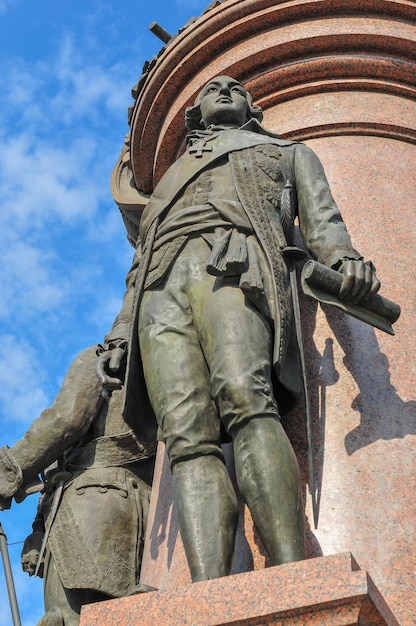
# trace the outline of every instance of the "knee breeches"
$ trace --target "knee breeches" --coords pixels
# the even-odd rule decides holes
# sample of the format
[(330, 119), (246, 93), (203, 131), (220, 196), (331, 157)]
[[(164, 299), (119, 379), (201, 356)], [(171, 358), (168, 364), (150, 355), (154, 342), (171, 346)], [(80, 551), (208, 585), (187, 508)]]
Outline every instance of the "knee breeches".
[(176, 260), (162, 287), (150, 289), (144, 292), (139, 315), (139, 339), (147, 389), (171, 463), (200, 455), (214, 454), (222, 457), (220, 430), (220, 420), (231, 437), (245, 422), (255, 417), (266, 416), (278, 418), (277, 406), (273, 396), (271, 377), (272, 359), (272, 324), (248, 302), (238, 285), (238, 278), (211, 277), (205, 269), (210, 250), (203, 238), (190, 239)]

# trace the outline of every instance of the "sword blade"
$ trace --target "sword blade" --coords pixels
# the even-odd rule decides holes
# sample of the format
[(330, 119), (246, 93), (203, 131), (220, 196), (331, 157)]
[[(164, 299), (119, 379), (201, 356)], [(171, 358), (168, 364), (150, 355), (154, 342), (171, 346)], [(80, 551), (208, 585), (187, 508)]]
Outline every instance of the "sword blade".
[(51, 509), (48, 516), (48, 524), (45, 530), (35, 569), (34, 576), (37, 576), (41, 565), (43, 556), (45, 551), (47, 542), (50, 534), (51, 528), (55, 518), (62, 496), (64, 486), (64, 482), (62, 479), (58, 484), (54, 493), (52, 502)]
[(311, 415), (308, 391), (307, 386), (306, 370), (303, 343), (303, 339), (300, 310), (296, 272), (295, 261), (289, 258), (288, 263), (294, 315), (296, 337), (301, 368), (302, 389), (304, 414), (305, 418), (308, 452), (308, 462), (309, 488), (311, 497), (313, 514), (314, 526), (316, 530), (318, 524), (318, 508), (317, 504), (315, 483), (313, 446), (312, 431)]

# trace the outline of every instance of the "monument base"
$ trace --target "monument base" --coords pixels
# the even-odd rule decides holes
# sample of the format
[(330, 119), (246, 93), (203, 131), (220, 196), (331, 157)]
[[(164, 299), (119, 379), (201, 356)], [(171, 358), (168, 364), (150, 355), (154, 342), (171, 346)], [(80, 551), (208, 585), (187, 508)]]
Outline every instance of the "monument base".
[(317, 558), (197, 583), (164, 591), (159, 591), (83, 606), (81, 613), (80, 626), (131, 626), (136, 623), (145, 626), (218, 626), (222, 625), (259, 626), (400, 626), (367, 573), (361, 570), (350, 553), (343, 553), (338, 555)]

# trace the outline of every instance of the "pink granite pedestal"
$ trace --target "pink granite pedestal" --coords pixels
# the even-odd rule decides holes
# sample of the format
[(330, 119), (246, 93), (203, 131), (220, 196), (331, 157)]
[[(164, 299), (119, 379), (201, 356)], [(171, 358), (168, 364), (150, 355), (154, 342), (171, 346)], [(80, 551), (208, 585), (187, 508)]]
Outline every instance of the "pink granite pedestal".
[(309, 560), (180, 587), (175, 590), (157, 591), (86, 606), (82, 609), (80, 626), (180, 626), (218, 626), (222, 625), (261, 626), (399, 626), (368, 574), (360, 570), (350, 554), (344, 554)]

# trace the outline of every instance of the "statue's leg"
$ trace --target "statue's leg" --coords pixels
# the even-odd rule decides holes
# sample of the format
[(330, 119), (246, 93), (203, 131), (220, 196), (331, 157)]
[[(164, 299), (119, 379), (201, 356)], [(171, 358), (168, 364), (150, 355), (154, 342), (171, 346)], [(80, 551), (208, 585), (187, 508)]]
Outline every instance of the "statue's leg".
[(222, 421), (233, 439), (237, 480), (240, 491), (250, 509), (254, 523), (271, 561), (275, 565), (286, 562), (296, 561), (304, 558), (304, 518), (301, 494), (300, 472), (295, 454), (280, 422), (274, 397), (271, 377), (273, 335), (270, 323), (260, 312), (248, 303), (238, 286), (227, 280), (219, 283), (207, 298), (197, 282), (191, 300), (201, 343), (210, 372), (213, 396), (218, 406)]
[(221, 577), (230, 573), (234, 548), (235, 534), (238, 518), (238, 509), (236, 495), (224, 463), (217, 457), (210, 455), (179, 462), (173, 466), (174, 496), (181, 533), (193, 582)]
[(248, 422), (237, 431), (233, 440), (237, 481), (240, 491), (250, 510), (254, 523), (272, 564), (276, 565), (305, 559), (304, 532), (304, 517), (302, 504), (300, 475), (296, 456), (281, 423), (270, 417), (259, 417)]
[(37, 626), (78, 626), (80, 617), (80, 611), (78, 607), (71, 605), (71, 600), (62, 584), (51, 553), (48, 551), (45, 559), (44, 580), (44, 592), (45, 614), (38, 623)]
[(156, 415), (172, 467), (175, 499), (180, 529), (193, 581), (207, 580), (228, 574), (230, 570), (238, 515), (236, 495), (225, 467), (220, 442), (220, 422), (211, 394), (210, 381), (207, 367), (194, 326), (193, 315), (187, 296), (188, 263), (194, 263), (193, 255), (188, 256), (186, 247), (176, 261), (163, 289), (145, 292), (141, 305), (139, 319), (140, 348), (149, 397)]
[(96, 590), (82, 589), (74, 589), (70, 590), (65, 588), (62, 583), (51, 553), (48, 551), (45, 561), (44, 590), (45, 614), (38, 623), (37, 626), (79, 626), (81, 607), (86, 604), (112, 599), (109, 596)]

